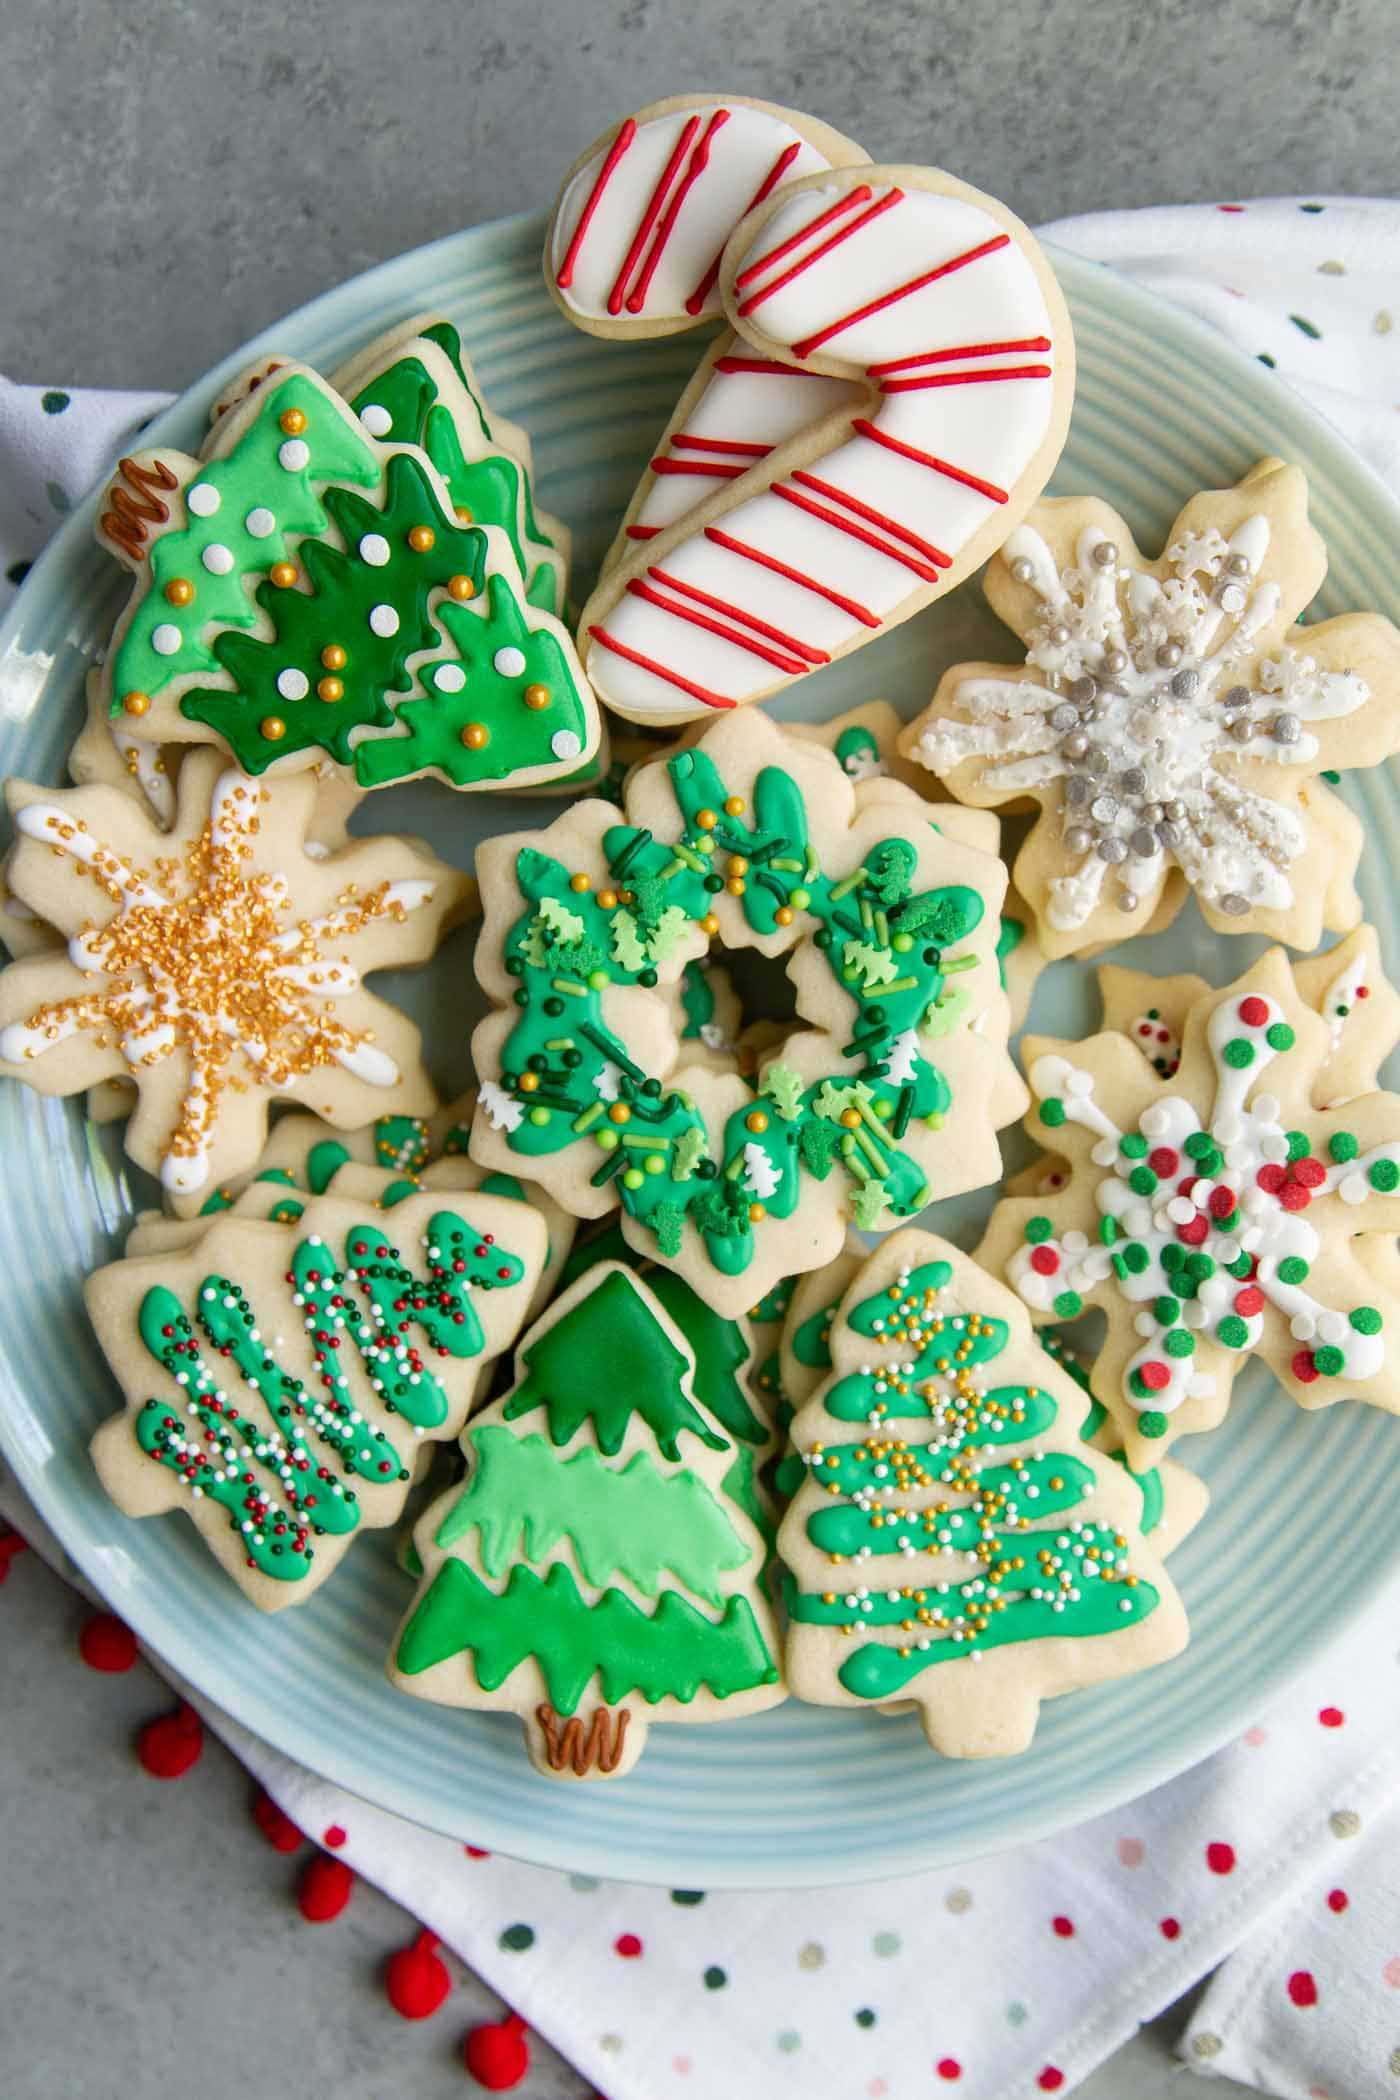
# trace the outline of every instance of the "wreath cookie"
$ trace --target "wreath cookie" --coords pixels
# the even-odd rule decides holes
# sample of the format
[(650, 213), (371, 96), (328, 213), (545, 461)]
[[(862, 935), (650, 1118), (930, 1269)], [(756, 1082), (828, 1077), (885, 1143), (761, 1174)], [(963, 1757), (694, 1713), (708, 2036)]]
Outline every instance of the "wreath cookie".
[(1221, 931), (1266, 933), (1303, 950), (1315, 946), (1325, 925), (1345, 932), (1362, 916), (1352, 882), (1361, 847), (1360, 823), (1317, 779), (1332, 768), (1370, 766), (1400, 749), (1400, 633), (1377, 614), (1348, 614), (1303, 628), (1295, 623), (1324, 580), (1326, 549), (1307, 517), (1307, 486), (1299, 470), (1265, 459), (1232, 488), (1193, 496), (1154, 561), (1140, 553), (1124, 520), (1097, 498), (1043, 500), (988, 566), (985, 591), (995, 611), (1028, 645), (1025, 667), (962, 663), (945, 673), (931, 708), (904, 733), (900, 748), (936, 772), (960, 800), (988, 806), (1035, 801), (1041, 813), (1015, 864), (1015, 881), (1033, 911), (1046, 955), (1065, 956), (1165, 923), (1193, 889), (1208, 921)]
[[(935, 833), (915, 797), (864, 808), (834, 757), (751, 713), (718, 723), (693, 747), (637, 771), (627, 785), (625, 819), (600, 802), (580, 803), (544, 832), (492, 838), (478, 852), (486, 915), (476, 960), (480, 981), (500, 1009), (477, 1027), (472, 1045), (481, 1087), (471, 1151), (482, 1163), (528, 1174), (578, 1216), (598, 1216), (620, 1204), (628, 1243), (676, 1268), (724, 1313), (743, 1313), (785, 1276), (824, 1264), (839, 1248), (848, 1222), (880, 1231), (939, 1197), (1000, 1178), (994, 1122), (1011, 1118), (1020, 1087), (1005, 1051), (1007, 1011), (995, 954), (1006, 871), (993, 858)], [(685, 1064), (669, 988), (716, 936), (771, 956), (788, 955), (801, 1027), (758, 1075), (758, 1088)]]
[(1013, 1284), (1038, 1321), (1070, 1321), (1091, 1305), (1105, 1310), (1109, 1328), (1092, 1370), (1092, 1390), (1114, 1420), (1134, 1469), (1150, 1466), (1181, 1435), (1214, 1427), (1225, 1415), (1236, 1370), (1257, 1352), (1301, 1406), (1314, 1408), (1352, 1397), (1400, 1413), (1400, 1299), (1390, 1251), (1400, 1220), (1400, 1096), (1368, 1090), (1339, 1101), (1330, 1064), (1333, 1026), (1303, 994), (1282, 950), (1273, 950), (1234, 984), (1191, 1001), (1182, 1030), (1179, 1066), (1164, 1078), (1121, 1029), (1077, 1044), (1028, 1039), (1023, 1052), (1036, 1103), (1027, 1128), (1056, 1149), (1059, 1186), (999, 1203), (977, 1258)]
[(268, 1103), (298, 1094), (331, 1122), (356, 1126), (376, 1112), (427, 1113), (437, 1101), (421, 1062), (418, 1029), (364, 986), (369, 971), (426, 960), (468, 896), (467, 881), (422, 847), (388, 835), (356, 842), (338, 853), (312, 855), (305, 842), (317, 790), (310, 774), (258, 783), (210, 751), (198, 751), (181, 765), (175, 824), (160, 832), (129, 793), (98, 786), (52, 792), (12, 781), (7, 797), (20, 836), (8, 877), (20, 899), (63, 934), (68, 947), (14, 963), (0, 975), (0, 1056), (9, 1072), (44, 1093), (65, 1096), (117, 1075), (134, 1081), (141, 1098), (124, 1139), (129, 1156), (158, 1176), (176, 1208), (197, 1208), (213, 1186), (255, 1164), (265, 1139)]

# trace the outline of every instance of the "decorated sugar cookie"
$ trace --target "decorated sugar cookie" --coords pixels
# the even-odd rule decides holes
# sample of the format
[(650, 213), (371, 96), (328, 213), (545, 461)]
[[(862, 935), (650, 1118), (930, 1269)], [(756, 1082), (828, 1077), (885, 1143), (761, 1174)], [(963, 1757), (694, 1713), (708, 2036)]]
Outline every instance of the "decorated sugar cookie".
[(333, 761), (367, 789), (431, 772), (456, 788), (525, 787), (575, 771), (599, 749), (598, 712), (567, 633), (550, 613), (528, 602), (510, 539), (498, 526), (463, 522), (439, 471), (418, 447), (384, 445), (317, 374), (290, 362), (278, 366), (218, 421), (199, 460), (164, 446), (123, 459), (100, 512), (98, 537), (137, 579), (104, 668), (106, 704), (130, 735), (145, 741), (218, 741), (250, 773)]
[(1076, 1044), (1031, 1039), (1023, 1051), (1037, 1105), (1027, 1122), (1033, 1135), (1047, 1132), (1067, 1171), (1059, 1188), (998, 1205), (977, 1258), (1016, 1288), (1038, 1321), (1066, 1321), (1093, 1305), (1107, 1313), (1107, 1337), (1093, 1364), (1092, 1389), (1112, 1417), (1134, 1469), (1150, 1466), (1180, 1435), (1214, 1427), (1226, 1411), (1236, 1371), (1257, 1353), (1303, 1407), (1316, 1408), (1348, 1397), (1400, 1412), (1400, 1297), (1368, 1258), (1367, 1243), (1400, 1227), (1400, 1097), (1372, 1091), (1338, 1102), (1326, 1082), (1330, 1027), (1303, 997), (1282, 951), (1273, 950), (1234, 984), (1193, 1001), (1186, 1018), (1178, 1070), (1162, 1079), (1121, 1031)]
[(647, 1283), (625, 1266), (606, 1262), (582, 1274), (520, 1343), (515, 1386), (475, 1418), (463, 1437), (468, 1477), (429, 1509), (414, 1534), (424, 1579), (390, 1655), (390, 1677), (401, 1689), (444, 1704), (517, 1712), (535, 1769), (565, 1779), (621, 1776), (636, 1762), (653, 1722), (725, 1720), (772, 1706), (785, 1696), (775, 1622), (760, 1587), (763, 1541), (723, 1484), (734, 1461), (734, 1445), (697, 1396), (692, 1348)]
[(318, 1197), (290, 1224), (217, 1218), (191, 1249), (113, 1263), (90, 1278), (84, 1292), (98, 1338), (126, 1397), (126, 1410), (98, 1429), (92, 1451), (105, 1489), (128, 1515), (146, 1516), (184, 1507), (212, 1552), (254, 1604), (267, 1611), (303, 1601), (332, 1570), (358, 1533), (395, 1522), (422, 1447), (458, 1434), (484, 1370), (518, 1333), (544, 1257), (545, 1223), (526, 1206), (477, 1193), (459, 1198), (420, 1191), (382, 1215), (352, 1198)]
[(931, 707), (900, 740), (962, 800), (987, 806), (1032, 799), (1042, 811), (1013, 870), (1049, 956), (1070, 954), (1164, 922), (1192, 888), (1209, 922), (1220, 930), (1264, 932), (1306, 950), (1327, 926), (1346, 931), (1362, 916), (1351, 880), (1362, 843), (1359, 823), (1316, 778), (1327, 768), (1373, 765), (1400, 747), (1400, 633), (1376, 614), (1349, 614), (1304, 628), (1293, 624), (1323, 581), (1327, 554), (1307, 515), (1307, 487), (1299, 470), (1265, 459), (1233, 487), (1192, 497), (1154, 561), (1140, 553), (1124, 520), (1096, 498), (1049, 499), (1008, 539), (986, 574), (988, 601), (1028, 646), (1025, 668), (963, 663), (945, 673)]
[(176, 1207), (196, 1207), (219, 1181), (252, 1166), (263, 1147), (269, 1101), (297, 1095), (330, 1121), (354, 1126), (379, 1113), (428, 1113), (437, 1101), (420, 1059), (418, 1029), (363, 985), (368, 971), (427, 959), (465, 894), (462, 878), (423, 848), (387, 835), (317, 859), (304, 850), (317, 787), (309, 775), (260, 783), (227, 766), (216, 752), (198, 751), (181, 766), (176, 820), (169, 833), (158, 832), (131, 796), (107, 786), (55, 791), (12, 782), (7, 795), (20, 838), (9, 877), (20, 898), (64, 935), (68, 949), (15, 963), (0, 976), (0, 1056), (11, 1074), (47, 1094), (67, 1095), (115, 1075), (134, 1080), (141, 1098), (124, 1140), (132, 1158), (158, 1176)]
[(386, 333), (335, 375), (334, 383), (371, 435), (385, 443), (420, 445), (442, 477), (461, 522), (495, 526), (507, 535), (530, 603), (562, 617), (566, 598), (570, 544), (568, 530), (559, 520), (537, 512), (533, 500), (529, 439), (489, 411), (455, 326), (443, 317), (427, 313)]
[(796, 1417), (792, 1433), (807, 1476), (782, 1525), (779, 1549), (790, 1570), (787, 1666), (795, 1695), (824, 1705), (877, 1707), (912, 1701), (931, 1746), (951, 1757), (1006, 1755), (1029, 1747), (1042, 1699), (1150, 1666), (1179, 1652), (1187, 1639), (1185, 1615), (1169, 1578), (1137, 1527), (1142, 1496), (1122, 1469), (1081, 1442), (1087, 1396), (1038, 1346), (1019, 1300), (967, 1257), (933, 1236), (910, 1229), (888, 1240), (850, 1282), (830, 1331), (831, 1375)]
[[(581, 647), (597, 690), (615, 711), (637, 721), (679, 722), (760, 698), (909, 616), (985, 559), (1040, 491), (1063, 441), (1072, 387), (1072, 346), (1062, 299), (1029, 234), (999, 205), (933, 169), (871, 168), (848, 140), (818, 142), (830, 166), (799, 173), (810, 127), (790, 112), (733, 106), (718, 97), (682, 97), (642, 111), (599, 141), (569, 175), (546, 241), (546, 279), (572, 319), (596, 333), (663, 334), (691, 325), (718, 299), (735, 334), (716, 343), (683, 396), (623, 523), (623, 538), (580, 620)], [(742, 165), (738, 148), (763, 131), (763, 148)]]
[[(621, 1203), (628, 1242), (677, 1270), (726, 1316), (743, 1312), (783, 1277), (822, 1265), (839, 1247), (848, 1222), (880, 1231), (939, 1196), (1000, 1177), (994, 1122), (1012, 1116), (1020, 1089), (1005, 1051), (1007, 1010), (996, 967), (997, 917), (1006, 879), (999, 861), (936, 834), (918, 802), (865, 809), (832, 755), (751, 714), (714, 726), (697, 745), (632, 775), (623, 824), (606, 804), (582, 802), (545, 832), (494, 837), (477, 854), (487, 912), (476, 970), (500, 1010), (477, 1027), (472, 1048), (481, 1083), (471, 1151), (481, 1163), (528, 1173), (578, 1216), (599, 1216)], [(716, 935), (771, 956), (788, 954), (801, 1027), (748, 1084), (685, 1063), (667, 990)]]

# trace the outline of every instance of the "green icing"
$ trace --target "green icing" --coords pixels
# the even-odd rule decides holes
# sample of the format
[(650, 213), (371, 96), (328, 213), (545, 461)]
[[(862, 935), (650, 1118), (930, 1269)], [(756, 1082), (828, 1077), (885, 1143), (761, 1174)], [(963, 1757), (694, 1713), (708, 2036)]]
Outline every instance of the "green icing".
[(750, 1553), (707, 1484), (693, 1472), (662, 1473), (648, 1452), (638, 1451), (619, 1469), (610, 1468), (590, 1445), (561, 1461), (549, 1440), (538, 1434), (519, 1437), (503, 1426), (486, 1424), (468, 1435), (475, 1462), (469, 1484), (442, 1522), (435, 1543), (447, 1549), (476, 1527), (482, 1568), (494, 1580), (516, 1556), (538, 1565), (567, 1537), (584, 1580), (601, 1589), (617, 1574), (649, 1598), (660, 1594), (662, 1574), (671, 1572), (692, 1592), (718, 1609), (724, 1601), (717, 1574), (745, 1566)]
[(703, 964), (698, 960), (691, 960), (685, 965), (681, 979), (681, 999), (684, 1022), (681, 1034), (683, 1040), (692, 1040), (700, 1038), (703, 1028), (713, 1022), (716, 1004), (714, 992)]
[(652, 1316), (643, 1297), (626, 1274), (613, 1271), (601, 1276), (596, 1287), (520, 1352), (527, 1373), (503, 1406), (505, 1420), (516, 1420), (540, 1407), (546, 1408), (549, 1434), (556, 1447), (569, 1443), (586, 1421), (591, 1424), (601, 1452), (616, 1456), (634, 1414), (643, 1421), (666, 1457), (679, 1460), (679, 1436), (687, 1431), (716, 1451), (728, 1448), (726, 1439), (710, 1429), (682, 1388), (687, 1362)]
[[(825, 1411), (836, 1420), (867, 1425), (859, 1444), (824, 1443), (810, 1459), (814, 1479), (832, 1496), (807, 1516), (807, 1536), (822, 1553), (846, 1560), (939, 1550), (975, 1555), (978, 1571), (960, 1581), (891, 1589), (834, 1574), (831, 1590), (809, 1593), (787, 1584), (789, 1611), (795, 1622), (849, 1630), (851, 1642), (836, 1675), (856, 1697), (886, 1700), (941, 1660), (1042, 1638), (1076, 1638), (1122, 1630), (1148, 1616), (1159, 1600), (1154, 1586), (1128, 1575), (1126, 1549), (1111, 1525), (1070, 1516), (1094, 1491), (1093, 1466), (1072, 1453), (1021, 1449), (1054, 1429), (1059, 1409), (1046, 1389), (1021, 1383), (986, 1390), (966, 1374), (1003, 1354), (1009, 1340), (1006, 1322), (986, 1315), (939, 1312), (938, 1299), (952, 1272), (942, 1260), (921, 1267), (853, 1308), (847, 1323), (856, 1333), (897, 1347), (899, 1372), (879, 1366), (850, 1373), (826, 1396)], [(860, 1636), (881, 1627), (897, 1627), (905, 1637), (893, 1647)], [(968, 1498), (950, 1508), (937, 1491), (946, 1487)], [(1019, 1447), (1003, 1464), (990, 1457), (998, 1445)], [(923, 1437), (888, 1425), (927, 1422)]]
[(824, 1307), (797, 1326), (792, 1339), (793, 1354), (798, 1362), (809, 1369), (829, 1370), (831, 1366), (829, 1347), (830, 1328), (839, 1300)]
[[(613, 883), (628, 896), (612, 909), (571, 886), (569, 869), (533, 847), (516, 855), (517, 883), (529, 906), (505, 937), (505, 968), (517, 981), (518, 1019), (503, 1048), (500, 1087), (521, 1105), (507, 1142), (526, 1159), (548, 1155), (584, 1140), (602, 1156), (594, 1184), (616, 1183), (623, 1206), (653, 1232), (663, 1259), (679, 1253), (687, 1223), (698, 1230), (711, 1263), (724, 1274), (739, 1274), (752, 1262), (757, 1218), (789, 1219), (799, 1207), (804, 1174), (823, 1179), (838, 1163), (850, 1182), (850, 1216), (865, 1228), (917, 1213), (930, 1196), (924, 1174), (899, 1142), (916, 1117), (939, 1126), (952, 1100), (946, 1080), (918, 1046), (954, 995), (946, 979), (975, 958), (944, 956), (982, 920), (983, 900), (962, 885), (912, 893), (913, 851), (895, 836), (872, 846), (864, 865), (839, 882), (824, 873), (809, 842), (806, 807), (797, 782), (776, 766), (761, 771), (754, 785), (752, 822), (723, 813), (728, 790), (707, 753), (692, 749), (666, 763), (676, 801), (678, 837), (668, 843), (632, 826), (613, 826), (602, 841)], [(755, 1124), (753, 1107), (734, 1111), (726, 1127), (721, 1158), (712, 1160), (701, 1116), (690, 1098), (646, 1074), (602, 1019), (602, 995), (610, 986), (653, 985), (677, 937), (708, 913), (730, 855), (746, 861), (742, 909), (757, 935), (775, 932), (778, 911), (811, 918), (815, 946), (858, 1009), (839, 1069), (803, 1089), (777, 1089)]]
[[(155, 697), (174, 679), (215, 670), (219, 657), (207, 638), (211, 623), (234, 629), (253, 627), (258, 615), (245, 589), (245, 579), (288, 557), (287, 535), (325, 533), (330, 505), (315, 489), (330, 480), (372, 487), (381, 479), (377, 458), (364, 436), (321, 388), (297, 373), (266, 393), (264, 407), (227, 457), (202, 463), (189, 487), (206, 486), (219, 496), (218, 508), (205, 517), (189, 511), (186, 488), (186, 524), (163, 531), (150, 547), (150, 586), (133, 609), (113, 657), (111, 712), (120, 715), (125, 694), (135, 691)], [(289, 469), (278, 458), (288, 439), (277, 418), (289, 410), (301, 411), (307, 422), (299, 437), (310, 453), (306, 466)], [(165, 586), (178, 578), (194, 584), (195, 596), (188, 608), (175, 607), (166, 599)], [(274, 530), (260, 537), (247, 531), (247, 517), (262, 509), (272, 512)], [(151, 639), (159, 628), (179, 630), (180, 644), (173, 653), (158, 652)], [(206, 566), (206, 550), (226, 547), (234, 563), (223, 575)]]
[(633, 1692), (653, 1705), (667, 1696), (688, 1704), (704, 1685), (719, 1699), (777, 1681), (778, 1672), (747, 1598), (732, 1595), (719, 1621), (709, 1619), (674, 1588), (666, 1590), (650, 1614), (619, 1590), (610, 1589), (592, 1606), (584, 1600), (568, 1567), (555, 1561), (543, 1579), (523, 1564), (514, 1564), (503, 1592), (493, 1592), (460, 1560), (445, 1561), (403, 1631), (396, 1654), (397, 1668), (410, 1677), (460, 1653), (471, 1653), (477, 1682), (488, 1693), (498, 1689), (523, 1660), (536, 1659), (545, 1679), (551, 1702), (561, 1714), (573, 1713), (595, 1673), (599, 1676), (604, 1701), (611, 1706)]
[(429, 1126), (424, 1118), (405, 1115), (386, 1115), (377, 1119), (373, 1127), (373, 1142), (376, 1165), (416, 1174), (431, 1158)]
[(315, 1143), (307, 1154), (304, 1167), (307, 1188), (314, 1194), (324, 1193), (338, 1172), (351, 1161), (352, 1156), (347, 1146), (339, 1140), (328, 1139)]

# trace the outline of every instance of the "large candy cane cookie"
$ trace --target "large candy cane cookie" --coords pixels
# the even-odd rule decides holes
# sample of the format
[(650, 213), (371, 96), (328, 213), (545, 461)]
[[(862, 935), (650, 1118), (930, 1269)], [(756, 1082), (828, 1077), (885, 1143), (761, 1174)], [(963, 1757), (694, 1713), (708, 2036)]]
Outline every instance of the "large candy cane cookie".
[[(860, 400), (822, 401), (804, 426), (771, 446), (730, 431), (689, 431), (718, 447), (714, 463), (731, 468), (700, 503), (641, 541), (605, 575), (581, 617), (581, 646), (597, 691), (617, 712), (639, 721), (680, 721), (754, 701), (868, 640), (946, 591), (1001, 543), (1042, 488), (1063, 443), (1072, 393), (1073, 349), (1062, 298), (1030, 235), (1001, 205), (932, 170), (847, 167), (788, 185), (748, 217), (728, 242), (719, 280), (727, 311), (752, 357), (860, 387)], [(629, 527), (656, 523), (654, 503), (629, 515)], [(705, 389), (689, 409), (715, 409)]]

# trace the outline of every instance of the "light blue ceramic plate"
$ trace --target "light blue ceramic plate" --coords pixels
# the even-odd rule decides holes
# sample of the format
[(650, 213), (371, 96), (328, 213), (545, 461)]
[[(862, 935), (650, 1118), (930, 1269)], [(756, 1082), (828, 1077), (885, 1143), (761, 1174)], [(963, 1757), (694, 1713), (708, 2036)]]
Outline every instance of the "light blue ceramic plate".
[[(431, 1707), (390, 1690), (381, 1663), (407, 1593), (383, 1534), (366, 1540), (308, 1605), (267, 1619), (243, 1603), (181, 1516), (129, 1523), (104, 1500), (87, 1460), (87, 1434), (119, 1399), (87, 1329), (78, 1290), (84, 1273), (117, 1253), (128, 1213), (150, 1198), (77, 1104), (48, 1102), (16, 1086), (0, 1088), (0, 1271), (8, 1281), (0, 1344), (0, 1438), (20, 1480), (78, 1564), (153, 1650), (269, 1743), (375, 1802), (463, 1839), (543, 1864), (695, 1887), (817, 1884), (904, 1873), (1047, 1834), (1138, 1793), (1185, 1767), (1245, 1725), (1275, 1687), (1354, 1615), (1400, 1561), (1400, 1422), (1357, 1406), (1304, 1416), (1260, 1373), (1244, 1378), (1226, 1427), (1180, 1451), (1209, 1478), (1213, 1509), (1173, 1564), (1196, 1630), (1188, 1653), (1168, 1667), (1048, 1706), (1032, 1751), (1002, 1764), (948, 1764), (926, 1750), (914, 1724), (790, 1705), (741, 1725), (657, 1728), (636, 1773), (616, 1785), (560, 1788), (531, 1774), (513, 1721)], [(328, 371), (391, 323), (432, 306), (458, 321), (493, 403), (533, 433), (543, 502), (573, 524), (585, 581), (696, 353), (694, 341), (612, 346), (572, 333), (543, 292), (537, 262), (543, 221), (520, 218), (461, 234), (399, 259), (320, 299), (235, 354), (154, 425), (149, 438), (195, 447), (218, 388), (254, 355), (281, 348)], [(1259, 455), (1278, 451), (1304, 466), (1333, 562), (1321, 609), (1377, 608), (1400, 621), (1400, 512), (1342, 444), (1259, 365), (1103, 270), (1064, 256), (1058, 263), (1079, 338), (1080, 392), (1057, 490), (1097, 489), (1154, 545), (1188, 493), (1230, 481)], [(28, 581), (0, 635), (0, 771), (57, 783), (80, 716), (83, 674), (107, 637), (123, 589), (115, 567), (93, 547), (91, 502), (78, 507)], [(945, 662), (1003, 652), (1006, 638), (968, 590), (802, 684), (795, 710), (817, 717), (883, 694), (910, 712), (924, 704)], [(543, 822), (558, 805), (463, 798), (426, 786), (372, 798), (373, 825), (421, 832), (465, 865), (485, 827)], [(429, 1021), (440, 1082), (460, 1085), (475, 1002), (466, 941), (459, 936), (427, 979), (404, 980), (403, 997)], [(1400, 946), (1388, 861), (1400, 814), (1394, 768), (1346, 782), (1374, 842), (1361, 885), (1394, 971)], [(1145, 967), (1200, 970), (1221, 981), (1251, 960), (1256, 945), (1212, 935), (1194, 915), (1131, 953)], [(1037, 988), (1036, 1025), (1075, 1035), (1095, 1022), (1089, 972), (1058, 964)], [(990, 1197), (944, 1206), (930, 1220), (972, 1245)], [(1337, 1571), (1328, 1581), (1299, 1581), (1299, 1569)]]

